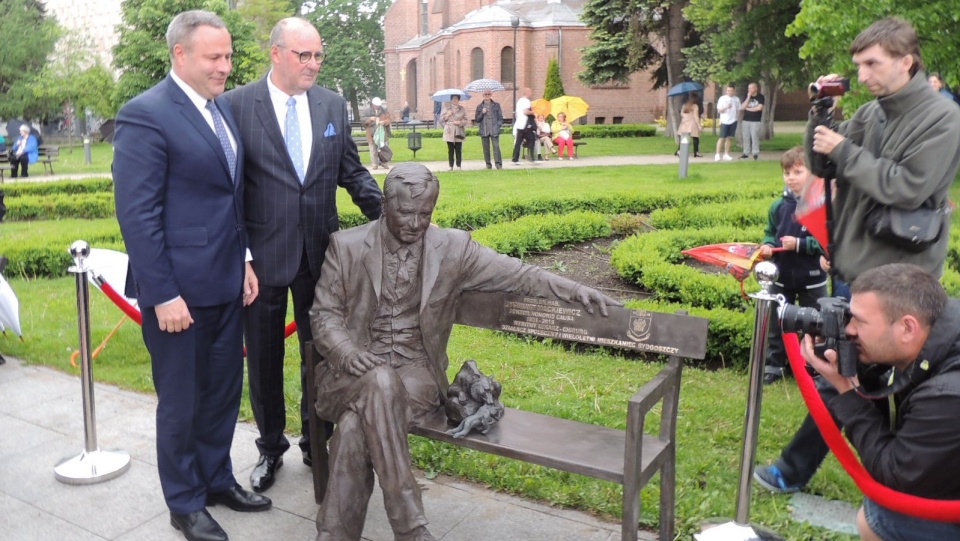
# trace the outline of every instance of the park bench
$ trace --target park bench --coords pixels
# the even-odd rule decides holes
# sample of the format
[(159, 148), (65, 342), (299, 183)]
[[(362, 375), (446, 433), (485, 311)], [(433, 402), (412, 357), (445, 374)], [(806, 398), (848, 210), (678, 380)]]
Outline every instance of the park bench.
[(43, 164), (45, 172), (50, 175), (54, 174), (53, 162), (57, 160), (59, 156), (59, 145), (42, 145), (38, 147), (39, 157), (39, 161)]
[[(456, 439), (445, 432), (451, 428), (443, 412), (438, 411), (411, 428), (412, 434), (492, 454), (616, 483), (623, 485), (621, 540), (637, 541), (641, 489), (660, 471), (659, 534), (662, 541), (674, 539), (676, 475), (676, 425), (683, 358), (702, 359), (706, 354), (707, 319), (681, 314), (669, 314), (612, 308), (608, 317), (588, 315), (580, 304), (497, 293), (468, 292), (461, 300), (456, 319), (458, 324), (596, 345), (669, 355), (666, 366), (650, 381), (641, 386), (626, 405), (626, 430), (614, 429), (506, 407), (504, 417), (485, 435), (476, 433)], [(321, 422), (315, 411), (314, 369), (320, 358), (311, 342), (306, 346), (309, 417), (315, 500), (320, 503), (325, 493), (329, 471), (327, 448), (320, 440)], [(659, 431), (655, 436), (644, 432), (644, 423), (647, 415), (655, 405), (662, 402)], [(509, 383), (505, 381), (504, 396), (510, 397)]]
[(12, 167), (9, 161), (9, 153), (5, 151), (0, 153), (0, 185), (4, 182), (5, 175), (7, 171), (12, 171)]

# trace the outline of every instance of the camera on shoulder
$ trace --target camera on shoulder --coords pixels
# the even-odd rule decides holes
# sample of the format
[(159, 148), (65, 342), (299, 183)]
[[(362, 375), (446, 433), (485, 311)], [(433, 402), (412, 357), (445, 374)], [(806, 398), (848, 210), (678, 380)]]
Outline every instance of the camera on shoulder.
[(790, 304), (784, 304), (778, 310), (782, 331), (787, 334), (801, 332), (815, 337), (815, 353), (822, 359), (827, 348), (837, 351), (840, 375), (851, 378), (857, 374), (857, 350), (855, 345), (848, 340), (845, 329), (851, 318), (849, 301), (842, 297), (825, 297), (818, 299), (820, 310), (810, 307), (801, 307)]

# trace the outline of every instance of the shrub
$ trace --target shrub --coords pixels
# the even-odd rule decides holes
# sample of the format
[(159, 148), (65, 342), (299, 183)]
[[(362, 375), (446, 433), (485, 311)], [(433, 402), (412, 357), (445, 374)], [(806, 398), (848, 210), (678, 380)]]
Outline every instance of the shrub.
[(607, 216), (592, 212), (578, 211), (561, 215), (553, 214), (524, 216), (516, 221), (492, 225), (473, 232), (473, 238), (479, 243), (502, 253), (513, 256), (522, 256), (528, 252), (545, 251), (560, 243), (577, 242), (611, 235), (611, 229)]
[(758, 200), (729, 201), (721, 204), (708, 204), (695, 207), (677, 207), (655, 210), (650, 215), (650, 221), (656, 227), (662, 229), (684, 229), (689, 228), (700, 229), (724, 225), (729, 225), (740, 228), (749, 229), (755, 228), (762, 232), (766, 225), (768, 213), (767, 208)]

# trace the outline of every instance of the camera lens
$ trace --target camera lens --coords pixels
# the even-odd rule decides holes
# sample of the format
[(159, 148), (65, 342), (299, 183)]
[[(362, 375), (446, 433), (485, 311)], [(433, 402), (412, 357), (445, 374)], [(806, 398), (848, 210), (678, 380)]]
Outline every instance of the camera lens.
[(801, 332), (814, 335), (819, 335), (822, 327), (822, 320), (820, 314), (816, 309), (808, 307), (799, 307), (795, 305), (786, 305), (779, 309), (781, 328), (783, 333), (792, 333)]

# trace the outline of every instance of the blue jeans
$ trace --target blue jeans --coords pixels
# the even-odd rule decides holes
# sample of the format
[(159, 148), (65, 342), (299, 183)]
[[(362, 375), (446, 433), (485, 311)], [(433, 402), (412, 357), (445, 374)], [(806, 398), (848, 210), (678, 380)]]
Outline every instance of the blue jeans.
[(863, 507), (867, 523), (872, 531), (885, 541), (942, 541), (950, 539), (960, 539), (960, 523), (947, 523), (921, 519), (901, 514), (883, 507), (877, 504), (868, 498), (864, 498)]

